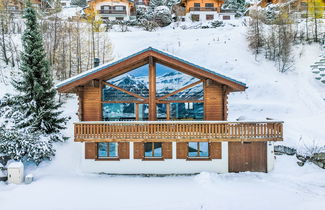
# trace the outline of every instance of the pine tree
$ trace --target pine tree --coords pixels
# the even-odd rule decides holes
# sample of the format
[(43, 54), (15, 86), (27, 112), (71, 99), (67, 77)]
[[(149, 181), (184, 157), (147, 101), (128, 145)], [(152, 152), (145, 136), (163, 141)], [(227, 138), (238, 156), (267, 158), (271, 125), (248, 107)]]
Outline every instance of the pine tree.
[(87, 6), (87, 0), (71, 0), (71, 5), (76, 5), (82, 7), (83, 7)]
[(236, 12), (236, 16), (239, 17), (245, 15), (246, 11), (247, 11), (248, 5), (246, 2), (246, 0), (226, 0), (224, 4), (222, 5), (222, 9), (227, 10), (232, 10)]
[(65, 124), (68, 119), (65, 117), (61, 117), (62, 111), (59, 110), (62, 104), (55, 101), (56, 94), (47, 58), (44, 50), (42, 36), (37, 19), (35, 10), (31, 6), (30, 2), (28, 2), (23, 16), (26, 20), (26, 28), (22, 36), (23, 51), (21, 54), (21, 63), (19, 77), (13, 80), (12, 84), (18, 93), (15, 95), (6, 95), (0, 105), (2, 109), (5, 118), (11, 122), (16, 129), (28, 129), (30, 133), (38, 132), (41, 134), (51, 136), (51, 141), (63, 141), (67, 139), (60, 134), (60, 130), (65, 128)]

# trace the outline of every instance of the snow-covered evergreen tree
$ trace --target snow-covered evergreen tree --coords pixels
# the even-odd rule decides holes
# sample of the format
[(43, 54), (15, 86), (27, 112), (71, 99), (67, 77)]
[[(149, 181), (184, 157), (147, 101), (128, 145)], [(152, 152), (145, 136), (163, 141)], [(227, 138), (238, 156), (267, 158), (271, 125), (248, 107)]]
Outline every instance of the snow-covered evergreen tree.
[(170, 8), (174, 5), (179, 4), (180, 2), (180, 0), (150, 0), (150, 4), (149, 4), (152, 9), (153, 7), (153, 10), (158, 7), (161, 6), (166, 6)]
[(55, 151), (52, 144), (46, 137), (41, 135), (38, 133), (32, 133), (27, 130), (6, 129), (3, 124), (0, 128), (0, 154), (1, 158), (0, 162), (6, 164), (8, 160), (13, 160), (30, 161), (38, 164), (46, 159), (51, 159), (55, 155)]
[(42, 134), (51, 136), (51, 141), (63, 141), (67, 139), (60, 134), (60, 130), (65, 128), (67, 117), (61, 117), (62, 111), (59, 110), (62, 104), (57, 102), (55, 99), (56, 93), (48, 63), (43, 45), (42, 36), (37, 19), (35, 10), (31, 6), (29, 1), (28, 3), (23, 16), (26, 20), (26, 28), (22, 37), (23, 51), (21, 54), (21, 64), (18, 78), (14, 79), (12, 83), (17, 92), (16, 96), (7, 94), (0, 103), (1, 115), (7, 119), (7, 123), (12, 123), (13, 127), (17, 129), (28, 129), (31, 133), (38, 132)]
[(159, 6), (155, 8), (154, 13), (154, 20), (159, 26), (163, 27), (168, 25), (172, 22), (172, 18), (170, 9), (166, 6)]
[(87, 0), (71, 0), (71, 5), (76, 5), (82, 7), (83, 7), (87, 6)]
[(231, 10), (236, 12), (236, 16), (238, 17), (242, 16), (246, 13), (248, 5), (246, 2), (246, 0), (226, 0), (224, 4), (222, 5), (222, 9), (227, 10)]

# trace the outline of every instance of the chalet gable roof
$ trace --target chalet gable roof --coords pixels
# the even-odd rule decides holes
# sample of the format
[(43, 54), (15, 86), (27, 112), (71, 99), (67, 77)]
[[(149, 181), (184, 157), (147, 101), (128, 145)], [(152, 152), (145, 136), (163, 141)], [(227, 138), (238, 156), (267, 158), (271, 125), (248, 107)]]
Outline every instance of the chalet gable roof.
[(149, 62), (149, 57), (151, 57), (157, 62), (189, 75), (199, 78), (204, 79), (210, 79), (219, 83), (227, 86), (233, 91), (243, 91), (247, 88), (245, 83), (236, 80), (219, 73), (210, 70), (175, 56), (163, 51), (150, 47), (145, 49), (121, 59), (101, 65), (90, 70), (84, 72), (61, 82), (55, 85), (59, 92), (72, 92), (74, 88), (84, 85), (91, 81), (95, 79), (104, 79), (113, 78), (146, 64)]

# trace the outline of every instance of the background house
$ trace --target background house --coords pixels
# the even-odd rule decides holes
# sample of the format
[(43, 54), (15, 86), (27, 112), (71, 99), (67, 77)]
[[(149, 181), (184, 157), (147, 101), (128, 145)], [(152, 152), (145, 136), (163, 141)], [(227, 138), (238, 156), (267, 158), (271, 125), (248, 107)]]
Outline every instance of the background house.
[[(135, 8), (134, 3), (133, 1), (125, 0), (90, 0), (88, 3), (88, 8), (92, 8), (99, 13), (102, 19), (117, 20), (129, 20), (134, 18), (135, 16)], [(85, 13), (89, 12), (90, 10), (86, 8)]]

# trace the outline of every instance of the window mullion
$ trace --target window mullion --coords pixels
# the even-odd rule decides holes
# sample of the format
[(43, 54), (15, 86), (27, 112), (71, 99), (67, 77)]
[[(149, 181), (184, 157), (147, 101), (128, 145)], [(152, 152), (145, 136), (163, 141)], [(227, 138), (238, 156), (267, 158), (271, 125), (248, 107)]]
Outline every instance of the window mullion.
[(152, 157), (154, 157), (154, 143), (152, 143)]
[(197, 154), (198, 157), (200, 157), (200, 144), (201, 143), (197, 142), (198, 149)]

